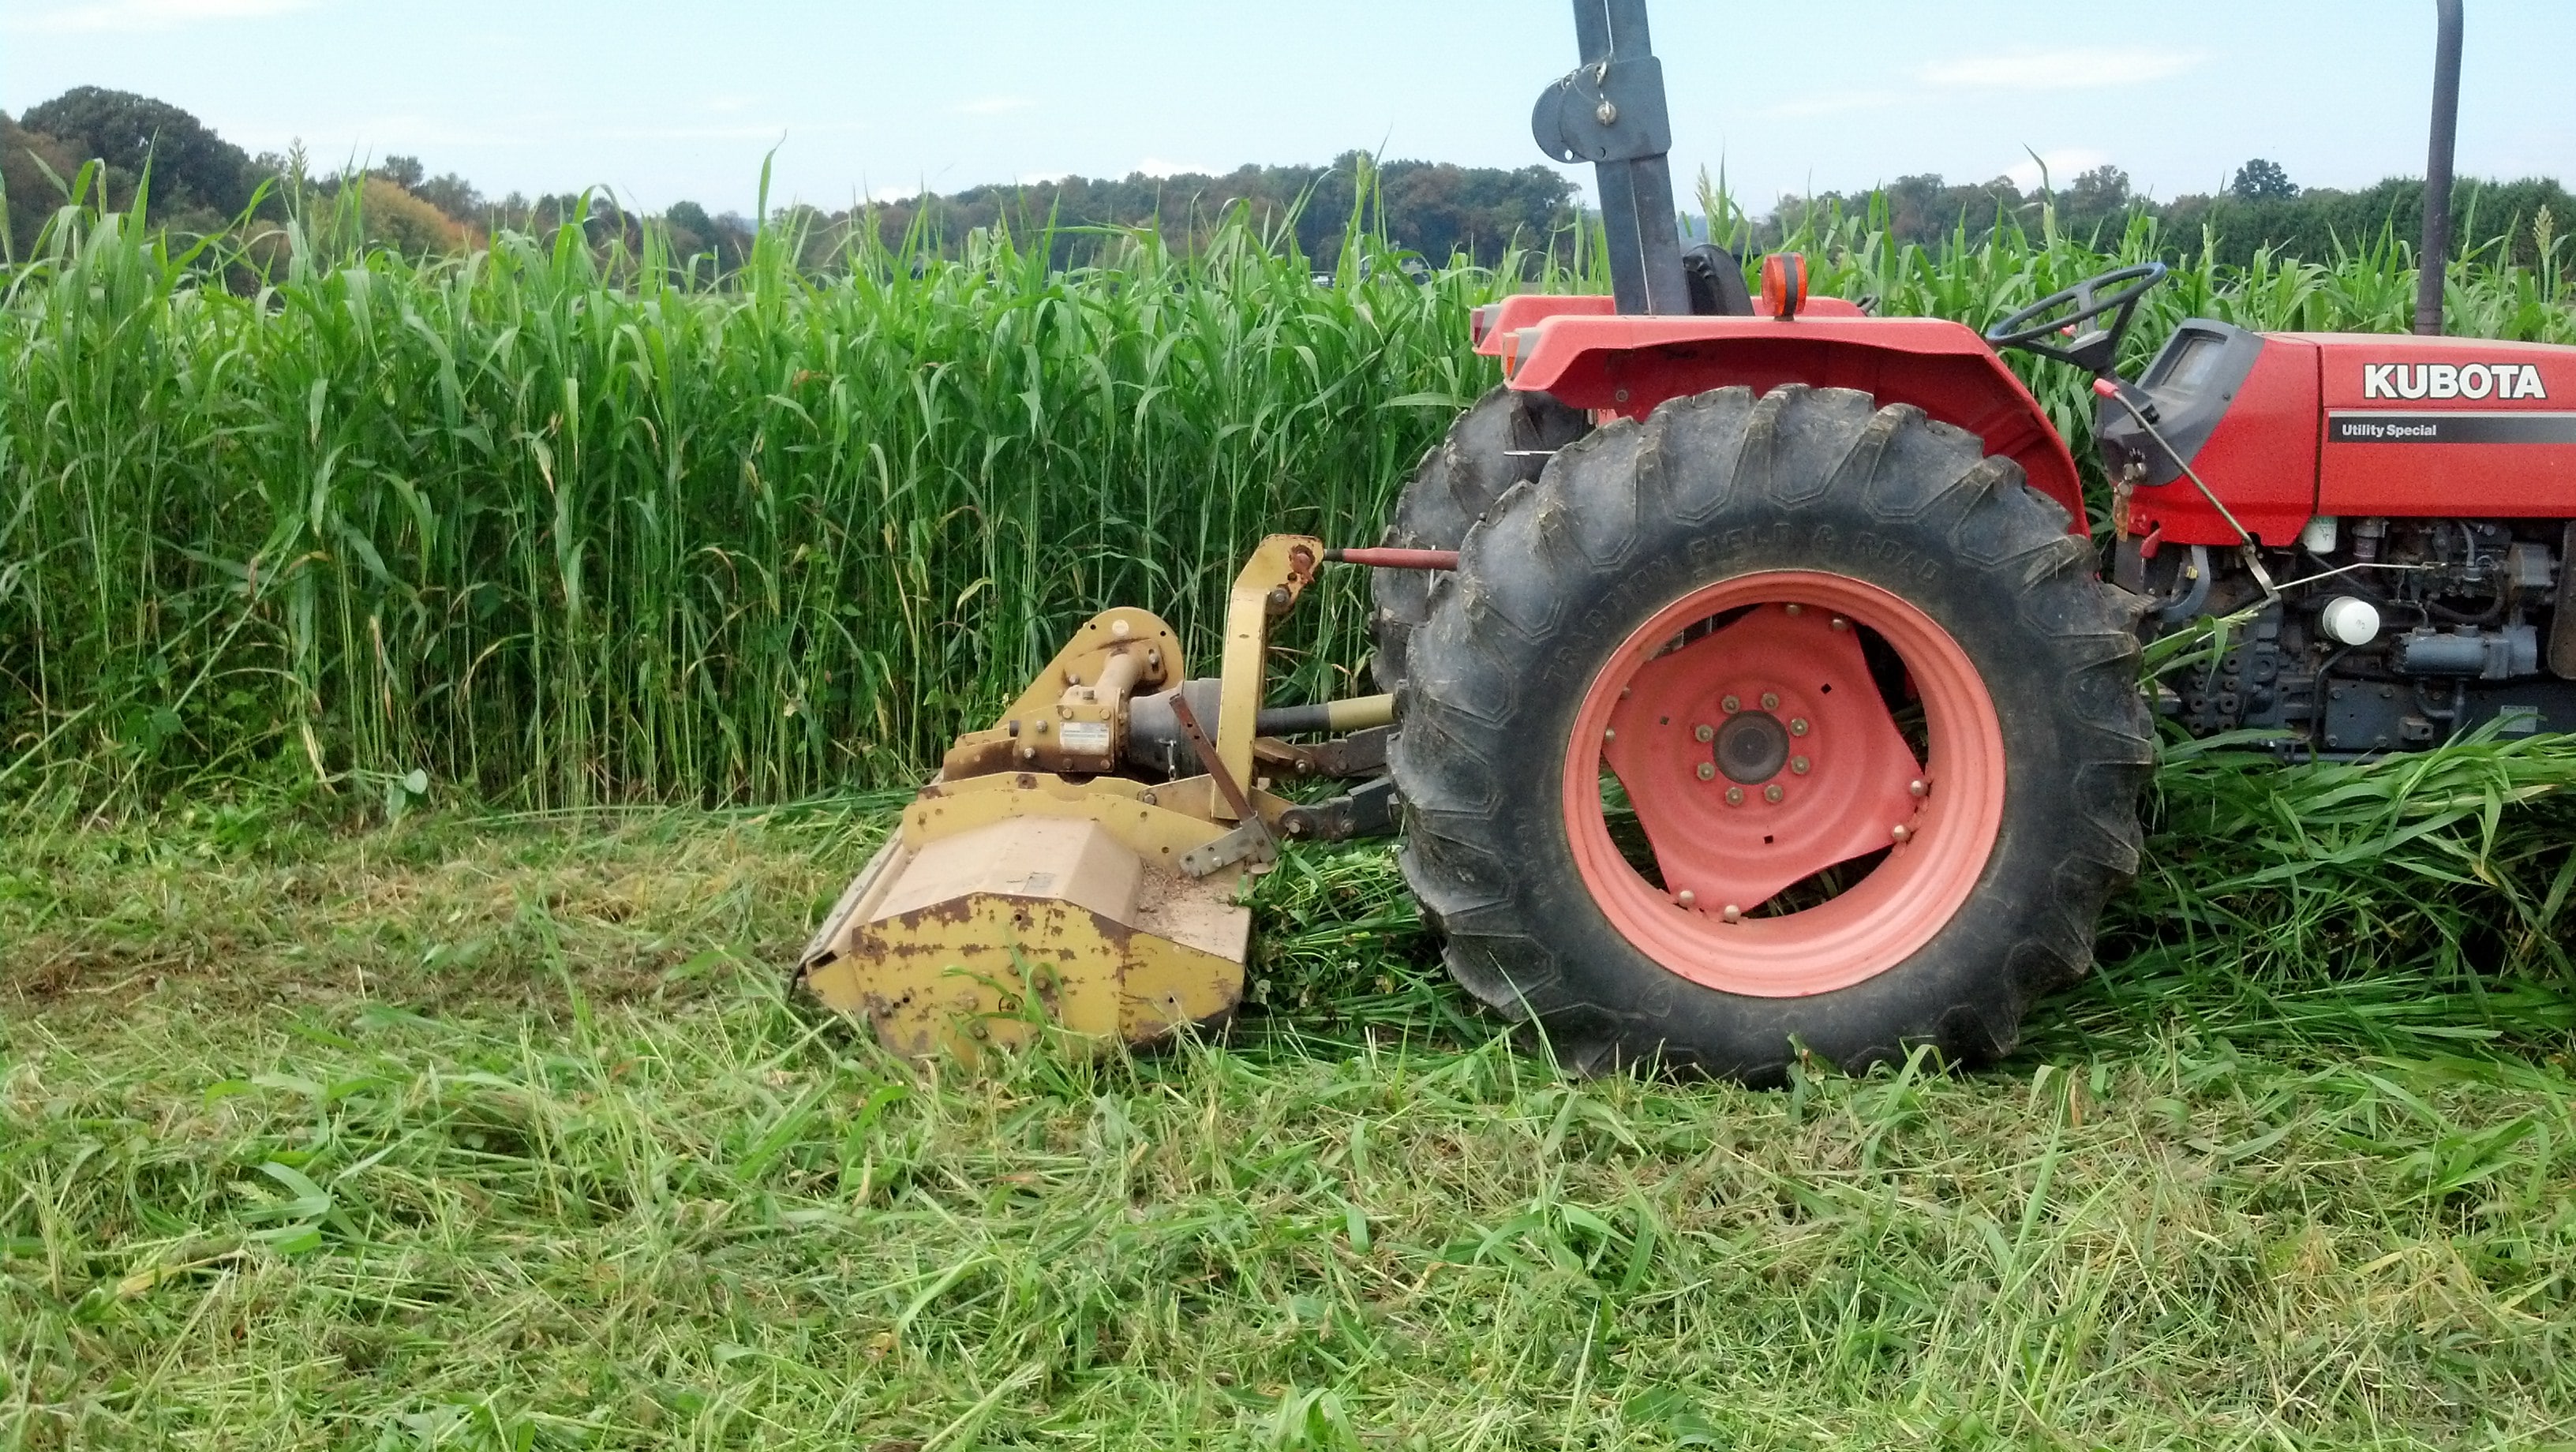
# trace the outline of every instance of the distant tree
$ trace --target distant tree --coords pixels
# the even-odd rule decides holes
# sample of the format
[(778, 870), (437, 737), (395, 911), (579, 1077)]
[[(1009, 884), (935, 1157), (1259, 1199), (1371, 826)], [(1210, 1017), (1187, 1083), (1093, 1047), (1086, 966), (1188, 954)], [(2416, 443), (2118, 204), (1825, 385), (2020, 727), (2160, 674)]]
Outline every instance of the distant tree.
[(2131, 180), (2127, 173), (2116, 166), (2104, 165), (2077, 175), (2067, 193), (2068, 205), (2088, 210), (2117, 211), (2127, 206), (2131, 196)]
[(424, 166), (417, 157), (390, 155), (375, 170), (373, 174), (405, 190), (418, 194), (426, 175)]
[(719, 272), (738, 268), (749, 242), (748, 228), (740, 225), (740, 219), (713, 218), (700, 204), (684, 199), (668, 208), (663, 218), (675, 260), (684, 263), (701, 254), (712, 254)]
[(2255, 158), (2247, 162), (2237, 170), (2228, 190), (2230, 196), (2243, 201), (2289, 200), (2298, 196), (2299, 188), (2291, 182), (2284, 168), (2270, 160)]
[(1906, 175), (1873, 191), (1780, 197), (1768, 222), (1756, 222), (1750, 244), (1756, 251), (1772, 247), (1810, 222), (1820, 225), (1835, 214), (1866, 217), (1871, 230), (1882, 231), (1898, 241), (1932, 245), (1958, 227), (1972, 238), (1982, 237), (2003, 221), (2018, 219), (2026, 207), (2032, 209), (2031, 226), (2040, 197), (2035, 193), (2027, 198), (2009, 178), (1999, 177), (1984, 183), (1950, 184), (1939, 174)]
[(482, 223), (488, 208), (487, 200), (465, 178), (455, 173), (446, 173), (412, 185), (409, 189), (454, 220), (467, 223)]
[(94, 157), (128, 174), (141, 175), (148, 165), (156, 194), (184, 205), (191, 203), (220, 212), (235, 212), (248, 198), (249, 157), (238, 147), (226, 142), (183, 109), (134, 93), (83, 86), (31, 109), (20, 119), (24, 128), (57, 137), (85, 157)]
[(431, 205), (380, 176), (369, 174), (352, 180), (359, 189), (356, 199), (360, 230), (353, 236), (347, 229), (350, 199), (345, 191), (334, 188), (331, 202), (310, 217), (317, 240), (328, 246), (359, 245), (390, 250), (415, 259), (458, 252), (468, 244), (464, 229)]
[(0, 112), (0, 197), (5, 197), (7, 213), (7, 238), (12, 256), (24, 258), (29, 253), (44, 222), (65, 200), (60, 187), (71, 184), (81, 163), (58, 138), (23, 129)]

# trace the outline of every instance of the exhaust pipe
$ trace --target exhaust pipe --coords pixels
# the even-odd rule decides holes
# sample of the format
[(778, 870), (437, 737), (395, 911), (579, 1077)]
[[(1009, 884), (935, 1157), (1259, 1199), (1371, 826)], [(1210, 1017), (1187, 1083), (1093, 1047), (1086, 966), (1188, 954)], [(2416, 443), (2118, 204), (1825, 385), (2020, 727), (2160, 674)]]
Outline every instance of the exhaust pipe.
[(2423, 202), (2424, 212), (2414, 333), (2432, 336), (2444, 333), (2444, 293), (2450, 226), (2450, 212), (2462, 37), (2462, 0), (2437, 0), (2438, 29), (2429, 145)]

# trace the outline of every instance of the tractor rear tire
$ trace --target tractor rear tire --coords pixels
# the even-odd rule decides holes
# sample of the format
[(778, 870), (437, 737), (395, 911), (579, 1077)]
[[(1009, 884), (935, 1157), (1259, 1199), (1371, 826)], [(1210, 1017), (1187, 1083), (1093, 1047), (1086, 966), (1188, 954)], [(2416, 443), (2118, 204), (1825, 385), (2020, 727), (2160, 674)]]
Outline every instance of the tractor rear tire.
[[(1401, 494), (1381, 544), (1388, 547), (1456, 550), (1475, 521), (1512, 485), (1537, 479), (1551, 454), (1590, 429), (1588, 416), (1542, 393), (1520, 392), (1498, 385), (1458, 416), (1444, 440), (1429, 450)], [(1409, 637), (1427, 617), (1431, 572), (1380, 568), (1372, 572), (1372, 589), (1375, 600), (1373, 674), (1381, 690), (1393, 692), (1403, 677)]]
[[(1536, 482), (1512, 489), (1466, 534), (1459, 571), (1435, 583), (1410, 648), (1391, 763), (1409, 819), (1400, 863), (1462, 986), (1508, 1018), (1534, 1021), (1561, 1061), (1581, 1073), (1659, 1065), (1777, 1084), (1802, 1050), (1856, 1073), (1930, 1044), (1950, 1063), (1988, 1063), (2013, 1049), (2028, 1005), (2088, 967), (2100, 908), (2137, 870), (2137, 798), (2154, 758), (2130, 598), (2094, 578), (2092, 551), (2054, 504), (1972, 434), (1856, 391), (1787, 385), (1759, 398), (1741, 386), (1671, 401), (1642, 422), (1615, 421), (1562, 450)], [(1842, 834), (1801, 898), (1765, 879), (1722, 905), (1671, 886), (1674, 876), (1701, 870), (1711, 896), (1730, 891), (1724, 862), (1771, 863), (1767, 821), (1790, 833), (1801, 810)], [(1613, 846), (1619, 802), (1680, 825), (1642, 849)], [(1694, 866), (1693, 854), (1727, 848), (1734, 832), (1754, 855)]]

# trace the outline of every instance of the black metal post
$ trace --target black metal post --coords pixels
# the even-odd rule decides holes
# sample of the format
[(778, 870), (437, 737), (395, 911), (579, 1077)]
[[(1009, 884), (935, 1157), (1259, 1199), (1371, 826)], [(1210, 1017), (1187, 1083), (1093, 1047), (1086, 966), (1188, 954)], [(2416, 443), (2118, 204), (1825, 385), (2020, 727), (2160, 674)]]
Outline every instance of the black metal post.
[(1534, 134), (1548, 154), (1561, 161), (1593, 161), (1617, 309), (1624, 314), (1690, 312), (1668, 156), (1669, 122), (1660, 68), (1652, 53), (1644, 0), (1573, 0), (1581, 66), (1543, 94), (1533, 121)]
[(2429, 146), (2423, 201), (2424, 213), (2414, 331), (2422, 335), (2440, 335), (2444, 330), (2444, 304), (2463, 22), (2461, 0), (2437, 0), (2438, 27)]

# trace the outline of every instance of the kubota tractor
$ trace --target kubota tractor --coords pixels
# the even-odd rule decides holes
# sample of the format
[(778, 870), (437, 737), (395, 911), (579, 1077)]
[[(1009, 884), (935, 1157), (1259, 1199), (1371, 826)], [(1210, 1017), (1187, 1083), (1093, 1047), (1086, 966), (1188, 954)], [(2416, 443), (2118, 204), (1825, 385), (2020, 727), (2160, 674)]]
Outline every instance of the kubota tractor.
[[(1237, 580), (1218, 677), (1191, 680), (1169, 627), (1132, 608), (1097, 616), (992, 728), (963, 737), (804, 955), (803, 982), (904, 1053), (964, 1052), (1050, 1030), (1144, 1041), (1235, 1008), (1251, 924), (1234, 888), (1288, 843), (1402, 830), (1401, 865), (1462, 986), (1585, 1070), (1642, 1061), (1774, 1081), (1801, 1048), (1852, 1069), (1931, 1043), (1956, 1062), (2006, 1053), (2031, 1000), (2085, 970), (2102, 905), (2134, 874), (2157, 712), (2200, 734), (2259, 726), (2297, 759), (2420, 749), (2500, 717), (2503, 732), (2576, 729), (2576, 618), (2566, 574), (2576, 523), (2576, 349), (2437, 336), (2458, 4), (2444, 0), (2426, 265), (2432, 336), (2264, 334), (2188, 320), (2134, 381), (2112, 370), (2157, 263), (2119, 269), (2038, 301), (1985, 332), (1809, 295), (1799, 258), (1766, 258), (1757, 298), (1735, 257), (1679, 239), (1663, 89), (1640, 0), (1575, 0), (1582, 64), (1541, 96), (1533, 126), (1552, 157), (1594, 162), (1615, 280), (1612, 297), (1516, 296), (1478, 313), (1472, 342), (1504, 375), (1426, 458), (1377, 549), (1273, 536)], [(1265, 709), (1261, 682), (1269, 628), (1331, 563), (1375, 567), (1378, 698)], [(2016, 347), (2094, 374), (2112, 540), (2093, 539), (2072, 454), (1997, 351)], [(2140, 641), (2209, 615), (2240, 616), (2221, 657), (2150, 699), (2140, 689)], [(1317, 776), (1359, 781), (1346, 795), (1298, 804), (1267, 788)]]

